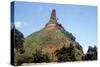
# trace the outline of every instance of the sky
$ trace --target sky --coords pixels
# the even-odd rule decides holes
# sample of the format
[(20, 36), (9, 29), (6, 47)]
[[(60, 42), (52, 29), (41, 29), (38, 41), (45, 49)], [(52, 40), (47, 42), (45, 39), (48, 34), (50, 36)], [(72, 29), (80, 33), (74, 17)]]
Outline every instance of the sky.
[(26, 37), (32, 33), (38, 31), (42, 29), (45, 25), (49, 21), (52, 10), (52, 9), (56, 9), (56, 13), (58, 20), (59, 23), (62, 24), (62, 25), (66, 31), (68, 31), (73, 34), (76, 38), (76, 41), (80, 43), (80, 44), (83, 48), (84, 51), (86, 52), (86, 51), (88, 47), (88, 46), (92, 46), (97, 45), (97, 8), (96, 6), (80, 5), (64, 4), (58, 4), (42, 3), (26, 2), (15, 2), (14, 5), (14, 19), (13, 23), (14, 22), (17, 29), (24, 34), (25, 38)]

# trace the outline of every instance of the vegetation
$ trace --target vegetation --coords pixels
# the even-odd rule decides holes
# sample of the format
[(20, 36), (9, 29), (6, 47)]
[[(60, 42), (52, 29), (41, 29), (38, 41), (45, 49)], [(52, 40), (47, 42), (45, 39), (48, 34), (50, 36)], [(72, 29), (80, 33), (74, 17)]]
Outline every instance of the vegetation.
[[(66, 36), (61, 30), (53, 29), (48, 31), (43, 30), (33, 33), (27, 37), (26, 37), (24, 41), (25, 41), (24, 44), (25, 50), (26, 50), (31, 53), (30, 51), (33, 50), (35, 50), (35, 48), (39, 48), (41, 44), (42, 45), (52, 45), (56, 44), (61, 45), (67, 44), (67, 42), (65, 41), (73, 39), (74, 41), (75, 37), (73, 35), (68, 33), (68, 35), (66, 31)], [(29, 46), (29, 44), (30, 44), (30, 45)]]
[(44, 54), (42, 51), (38, 50), (36, 50), (36, 51), (31, 54), (33, 55), (31, 55), (26, 52), (22, 54), (18, 51), (16, 49), (15, 51), (15, 65), (22, 65), (24, 63), (41, 63), (46, 62), (47, 63), (51, 61), (51, 60), (48, 54)]
[(81, 45), (77, 42), (75, 36), (74, 38), (73, 34), (65, 30), (62, 25), (58, 23), (55, 15), (55, 10), (54, 10), (51, 16), (50, 20), (46, 26), (41, 30), (37, 32), (33, 33), (27, 37), (25, 39), (23, 34), (24, 33), (22, 33), (17, 29), (16, 29), (14, 24), (12, 22), (12, 26), (11, 33), (13, 33), (14, 37), (14, 54), (15, 60), (14, 58), (15, 65), (22, 65), (24, 63), (42, 63), (55, 62), (59, 62), (74, 61), (91, 60), (97, 60), (97, 49), (96, 45), (95, 47), (89, 47), (87, 52), (84, 56), (84, 53)]
[(76, 38), (71, 34), (73, 33), (69, 33), (69, 32), (65, 30), (61, 31), (64, 33), (66, 37), (73, 41), (75, 41)]
[(15, 40), (15, 47), (18, 51), (18, 49), (22, 49), (23, 47), (23, 45), (24, 37), (22, 33), (16, 29), (14, 31), (15, 36), (14, 34)]
[[(50, 45), (58, 44), (61, 45), (63, 41), (64, 45), (65, 44), (65, 40), (66, 40), (65, 36), (61, 31), (54, 29), (55, 30), (46, 31), (42, 31), (44, 30), (37, 32), (36, 32), (25, 38), (24, 46), (27, 51), (30, 52), (30, 51), (36, 49), (34, 48), (39, 48), (41, 44), (42, 45), (47, 45), (45, 44)], [(30, 44), (30, 45), (29, 46), (29, 44)]]
[[(14, 61), (13, 62), (15, 63), (15, 65), (21, 65), (23, 63), (23, 61), (25, 58), (23, 59), (23, 53), (24, 53), (23, 42), (24, 42), (24, 35), (20, 31), (15, 28), (15, 25), (12, 23), (12, 27), (11, 27), (11, 35), (13, 38), (14, 39), (14, 42), (12, 42), (11, 46), (13, 46), (13, 48), (12, 49), (15, 49), (13, 50), (14, 51), (14, 55), (13, 56), (14, 56), (14, 59), (13, 59)], [(12, 54), (13, 54), (13, 53)]]
[(85, 60), (97, 60), (97, 47), (96, 46), (92, 47), (90, 46), (89, 45), (88, 50), (85, 56)]
[[(62, 30), (57, 29), (47, 30), (49, 31), (43, 30), (33, 33), (24, 39), (24, 37), (22, 33), (18, 30), (15, 28), (11, 30), (14, 32), (15, 41), (14, 52), (15, 58), (14, 62), (15, 60), (15, 65), (20, 65), (24, 63), (46, 63), (55, 61), (56, 62), (60, 62), (73, 61), (88, 60), (97, 60), (97, 49), (96, 45), (93, 49), (93, 47), (89, 47), (89, 48), (87, 52), (83, 58), (84, 53), (81, 45), (75, 40), (76, 38), (70, 33), (62, 29)], [(41, 47), (45, 47), (46, 48), (45, 46), (46, 46), (50, 47), (48, 48), (47, 49), (48, 50), (42, 51), (43, 48)], [(52, 53), (48, 53), (51, 51), (52, 51)], [(49, 52), (46, 52), (47, 51)]]
[(19, 51), (15, 50), (15, 65), (20, 65), (24, 63), (32, 63), (33, 59), (32, 61), (32, 56), (26, 52), (24, 53), (20, 53)]
[(70, 47), (65, 47), (65, 46), (58, 50), (56, 50), (56, 53), (55, 51), (58, 61), (56, 62), (60, 62), (71, 61), (75, 61), (76, 60), (75, 55), (74, 48), (72, 44), (71, 43)]
[(48, 54), (44, 54), (42, 51), (38, 50), (36, 50), (36, 52), (32, 54), (32, 62), (35, 63), (41, 63), (46, 62), (50, 62), (50, 58)]
[(14, 48), (22, 53), (24, 52), (23, 49), (24, 36), (21, 32), (14, 27), (13, 27), (11, 31), (12, 34), (14, 34), (13, 39), (14, 37)]

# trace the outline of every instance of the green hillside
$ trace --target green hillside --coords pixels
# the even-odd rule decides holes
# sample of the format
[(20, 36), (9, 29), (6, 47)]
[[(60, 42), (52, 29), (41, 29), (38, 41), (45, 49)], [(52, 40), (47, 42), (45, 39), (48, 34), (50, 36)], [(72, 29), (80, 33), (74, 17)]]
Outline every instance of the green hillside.
[(58, 62), (73, 61), (79, 61), (83, 60), (84, 54), (83, 50), (81, 46), (76, 40), (76, 38), (71, 34), (73, 33), (70, 33), (64, 29), (62, 25), (57, 22), (56, 17), (56, 13), (54, 9), (51, 14), (50, 20), (48, 22), (44, 27), (44, 28), (39, 31), (35, 32), (34, 32), (25, 38), (24, 39), (23, 45), (24, 53), (22, 54), (15, 50), (15, 57), (16, 57), (15, 61), (17, 65), (24, 63), (36, 63), (51, 62)]
[[(68, 41), (72, 39), (70, 37), (73, 37), (74, 38), (72, 35), (66, 32), (66, 33), (60, 30), (54, 29), (53, 30), (49, 30), (49, 31), (42, 30), (34, 33), (33, 33), (27, 37), (25, 38), (24, 46), (25, 46), (25, 49), (28, 49), (28, 50), (34, 50), (35, 48), (45, 44), (45, 45), (53, 45), (56, 44), (56, 45), (64, 45), (67, 44)], [(69, 37), (69, 38), (68, 38)]]
[[(71, 45), (69, 44), (73, 44), (74, 48), (76, 52), (76, 56), (78, 54), (80, 54), (81, 58), (83, 55), (82, 47), (79, 45), (79, 43), (75, 41), (75, 37), (70, 33), (64, 30), (65, 29), (62, 30), (57, 27), (58, 28), (54, 27), (56, 28), (47, 30), (43, 29), (37, 32), (32, 33), (32, 34), (25, 38), (24, 44), (24, 48), (27, 53), (31, 55), (33, 53), (37, 50), (40, 50), (44, 52), (42, 53), (47, 53), (52, 54), (57, 50), (63, 47), (63, 46), (68, 47)], [(80, 60), (83, 59), (78, 57), (79, 61)]]
[[(70, 33), (64, 29), (62, 25), (57, 22), (56, 17), (56, 13), (54, 9), (51, 14), (50, 20), (49, 21), (45, 26), (44, 28), (37, 32), (34, 32), (25, 38), (24, 43), (25, 54), (26, 53), (30, 55), (30, 56), (38, 50), (44, 52), (42, 53), (46, 53), (50, 54), (50, 57), (54, 58), (55, 56), (55, 52), (60, 49), (64, 47), (68, 48), (69, 47), (72, 45), (73, 46), (73, 50), (75, 51), (74, 53), (76, 61), (77, 60), (82, 60), (82, 58), (84, 55), (81, 45), (75, 40), (76, 38), (71, 34), (73, 33)], [(55, 62), (57, 59), (56, 60), (53, 59)]]

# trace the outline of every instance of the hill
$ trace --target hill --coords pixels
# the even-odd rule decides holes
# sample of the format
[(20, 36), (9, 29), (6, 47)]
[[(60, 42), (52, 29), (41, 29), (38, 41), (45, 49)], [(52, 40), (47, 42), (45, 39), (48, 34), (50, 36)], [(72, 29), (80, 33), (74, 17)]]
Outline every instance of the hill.
[(72, 45), (73, 47), (74, 55), (76, 60), (78, 61), (82, 60), (82, 58), (84, 55), (81, 45), (76, 41), (76, 38), (71, 34), (73, 33), (70, 33), (64, 29), (62, 25), (57, 22), (56, 15), (56, 10), (54, 10), (56, 9), (52, 10), (51, 16), (49, 21), (45, 26), (44, 28), (39, 31), (35, 32), (34, 32), (25, 38), (24, 42), (24, 46), (25, 52), (26, 53), (31, 56), (34, 52), (35, 53), (36, 50), (39, 50), (43, 52), (44, 53), (46, 53), (51, 56), (49, 57), (53, 59), (51, 60), (55, 62), (57, 61), (57, 56), (56, 58), (55, 53), (58, 49), (59, 50), (64, 47), (68, 48), (69, 47)]

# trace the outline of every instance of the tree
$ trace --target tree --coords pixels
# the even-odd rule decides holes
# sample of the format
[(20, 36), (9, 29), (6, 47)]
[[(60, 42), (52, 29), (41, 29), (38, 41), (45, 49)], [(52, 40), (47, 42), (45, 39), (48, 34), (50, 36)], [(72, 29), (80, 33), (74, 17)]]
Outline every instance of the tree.
[(23, 57), (24, 49), (23, 48), (24, 36), (20, 31), (16, 29), (14, 23), (11, 23), (11, 64), (14, 65), (19, 65), (23, 63)]
[(64, 45), (61, 49), (57, 50), (56, 50), (55, 54), (56, 52), (55, 56), (56, 54), (58, 61), (56, 62), (60, 62), (71, 61), (75, 61), (76, 60), (75, 55), (74, 48), (72, 44), (70, 44), (70, 47), (65, 47)]
[(96, 46), (92, 47), (90, 46), (89, 45), (88, 50), (85, 56), (85, 60), (97, 60), (97, 47)]
[(18, 52), (20, 51), (15, 50), (14, 54), (15, 52), (15, 61), (14, 59), (15, 65), (17, 65), (18, 66), (23, 64), (24, 63), (32, 63), (33, 62), (31, 54), (30, 56), (29, 53), (26, 52), (22, 53)]
[(82, 51), (83, 49), (81, 45), (77, 42), (75, 42), (75, 46), (77, 49)]
[(32, 57), (33, 63), (39, 63), (46, 62), (50, 62), (50, 56), (49, 58), (48, 54), (43, 54), (43, 52), (39, 50), (36, 50), (36, 52), (32, 54)]
[(72, 35), (74, 34), (67, 32), (69, 31), (64, 30), (63, 32), (66, 36), (67, 37), (71, 40), (74, 41), (77, 39)]
[(12, 30), (11, 28), (11, 33), (13, 36), (14, 41), (13, 39), (14, 43), (11, 45), (14, 45), (14, 48), (22, 53), (23, 53), (23, 48), (24, 36), (20, 31), (16, 29), (14, 25), (13, 26)]

